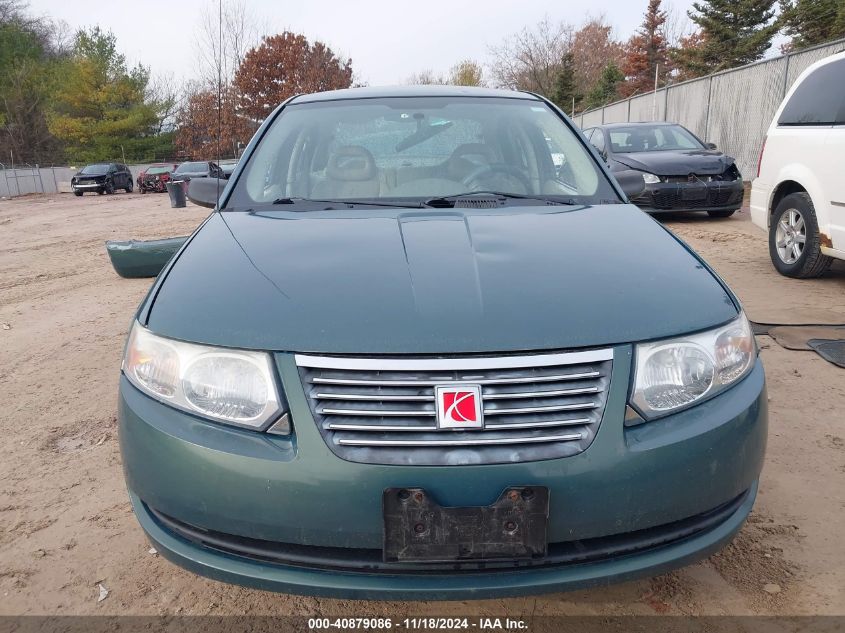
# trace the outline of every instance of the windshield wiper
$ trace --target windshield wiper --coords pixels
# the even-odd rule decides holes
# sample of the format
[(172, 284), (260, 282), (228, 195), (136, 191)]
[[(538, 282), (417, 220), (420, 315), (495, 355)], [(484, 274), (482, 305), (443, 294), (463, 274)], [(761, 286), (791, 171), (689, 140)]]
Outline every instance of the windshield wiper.
[(391, 202), (375, 201), (363, 199), (346, 200), (342, 199), (316, 199), (296, 197), (282, 197), (273, 201), (273, 205), (308, 203), (346, 205), (350, 208), (360, 205), (363, 206), (370, 206), (394, 208), (422, 208), (421, 203), (414, 204)]
[(579, 204), (573, 199), (567, 199), (563, 200), (550, 198), (543, 196), (535, 196), (490, 190), (488, 191), (473, 191), (454, 195), (431, 198), (423, 203), (425, 206), (429, 206), (443, 208), (451, 208), (455, 206), (455, 201), (476, 196), (485, 197), (492, 197), (508, 199), (537, 201), (550, 205), (557, 205), (576, 206)]

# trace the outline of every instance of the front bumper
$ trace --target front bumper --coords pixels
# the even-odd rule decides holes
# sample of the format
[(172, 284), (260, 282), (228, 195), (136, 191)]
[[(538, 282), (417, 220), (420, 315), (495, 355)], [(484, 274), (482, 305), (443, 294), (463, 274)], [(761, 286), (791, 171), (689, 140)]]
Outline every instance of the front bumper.
[(646, 185), (643, 193), (630, 201), (646, 212), (711, 211), (736, 210), (742, 206), (744, 187), (741, 178), (734, 181), (716, 181), (706, 182), (700, 181), (677, 183), (664, 182)]
[[(478, 466), (405, 467), (345, 462), (331, 453), (316, 428), (292, 356), (279, 355), (278, 366), (292, 412), (296, 434), (286, 439), (210, 424), (167, 407), (141, 394), (123, 377), (120, 390), (120, 437), (127, 483), (140, 524), (163, 555), (196, 573), (239, 584), (293, 593), (364, 598), (459, 599), (550, 592), (607, 583), (654, 574), (692, 562), (718, 549), (740, 528), (753, 503), (766, 441), (766, 393), (761, 364), (732, 389), (692, 409), (635, 427), (623, 426), (632, 349), (623, 345), (615, 350), (613, 374), (605, 415), (593, 444), (580, 455), (544, 461)], [(463, 565), (443, 570), (373, 564), (367, 571), (353, 561), (376, 555), (382, 546), (381, 492), (388, 487), (423, 487), (443, 505), (464, 506), (489, 504), (509, 485), (548, 486), (552, 500), (549, 522), (550, 558), (533, 565), (488, 565), (486, 570)], [(552, 559), (552, 555), (584, 543), (604, 545), (603, 539), (630, 541), (633, 546), (588, 559)], [(671, 535), (676, 526), (705, 517), (722, 507), (720, 518), (686, 533)], [(272, 557), (255, 549), (262, 543), (295, 550), (304, 557)], [(195, 530), (240, 544), (235, 548), (191, 538)], [(665, 535), (650, 543), (640, 537)]]
[(105, 182), (92, 182), (90, 183), (76, 183), (72, 184), (72, 189), (77, 190), (92, 190), (101, 189), (105, 187)]
[(158, 192), (160, 193), (166, 191), (166, 180), (141, 180), (138, 184), (139, 188), (147, 191)]

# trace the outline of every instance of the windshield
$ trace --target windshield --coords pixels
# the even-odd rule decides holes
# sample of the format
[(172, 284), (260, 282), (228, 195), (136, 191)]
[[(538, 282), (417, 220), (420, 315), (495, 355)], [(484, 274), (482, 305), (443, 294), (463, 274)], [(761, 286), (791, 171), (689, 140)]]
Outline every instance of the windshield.
[(146, 170), (146, 174), (153, 175), (167, 173), (171, 170), (167, 167), (151, 167)]
[(678, 150), (703, 149), (703, 144), (690, 132), (681, 126), (669, 126), (665, 125), (657, 126), (650, 126), (638, 125), (629, 127), (614, 127), (609, 130), (611, 148), (614, 153), (623, 153)]
[(453, 97), (424, 97), (347, 100), (288, 106), (267, 131), (239, 177), (227, 208), (247, 207), (284, 198), (339, 200), (425, 200), (435, 197), (494, 191), (516, 195), (552, 198), (587, 204), (620, 199), (574, 132), (542, 102), (531, 99)]
[(80, 172), (80, 174), (89, 175), (104, 175), (108, 172), (110, 165), (108, 164), (95, 164), (84, 167)]
[(207, 164), (204, 162), (187, 162), (183, 163), (177, 168), (175, 173), (194, 172), (201, 172), (207, 170)]

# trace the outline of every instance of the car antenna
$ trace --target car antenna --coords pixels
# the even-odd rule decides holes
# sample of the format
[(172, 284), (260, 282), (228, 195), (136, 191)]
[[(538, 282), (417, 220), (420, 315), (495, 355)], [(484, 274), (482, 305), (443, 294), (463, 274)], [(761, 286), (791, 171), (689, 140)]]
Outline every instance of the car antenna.
[[(216, 140), (217, 168), (220, 169), (221, 157), (222, 119), (222, 79), (223, 47), (222, 32), (223, 28), (222, 21), (222, 0), (218, 0), (218, 30), (217, 91), (217, 136)], [(217, 202), (215, 208), (219, 207), (220, 189), (220, 174), (216, 173), (216, 198)]]

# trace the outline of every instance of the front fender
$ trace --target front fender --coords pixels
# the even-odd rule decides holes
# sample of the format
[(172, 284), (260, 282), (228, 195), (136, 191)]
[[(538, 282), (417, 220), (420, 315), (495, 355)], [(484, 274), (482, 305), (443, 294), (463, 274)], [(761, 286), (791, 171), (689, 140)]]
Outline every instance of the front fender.
[(823, 233), (830, 222), (829, 209), (825, 203), (824, 189), (817, 175), (806, 165), (791, 162), (780, 169), (775, 180), (777, 184), (770, 191), (767, 203), (768, 217), (767, 225), (771, 225), (771, 217), (774, 211), (774, 200), (780, 187), (786, 182), (792, 181), (798, 184), (808, 193), (814, 204), (818, 225)]

